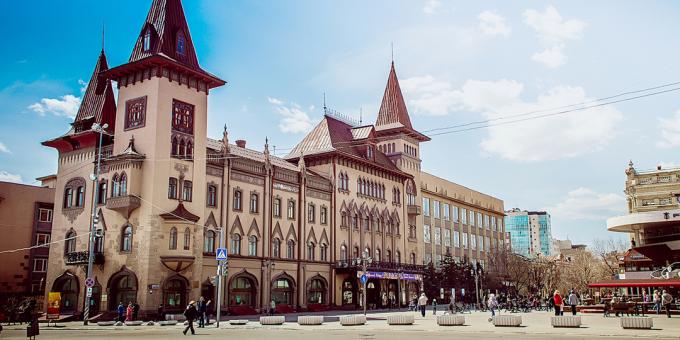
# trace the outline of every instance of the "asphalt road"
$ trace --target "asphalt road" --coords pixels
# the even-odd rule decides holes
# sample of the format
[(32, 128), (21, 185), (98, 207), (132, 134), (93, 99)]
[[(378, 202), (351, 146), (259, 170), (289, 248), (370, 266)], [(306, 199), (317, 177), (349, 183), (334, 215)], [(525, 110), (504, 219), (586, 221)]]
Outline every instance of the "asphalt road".
[[(473, 339), (477, 340), (496, 339), (511, 339), (534, 340), (542, 339), (559, 340), (592, 339), (597, 337), (591, 336), (540, 334), (502, 334), (491, 332), (478, 332), (472, 333), (460, 332), (396, 331), (350, 330), (345, 331), (335, 330), (314, 331), (279, 329), (197, 329), (197, 336), (183, 336), (181, 328), (160, 328), (155, 327), (147, 329), (129, 330), (106, 330), (102, 329), (84, 330), (70, 330), (62, 329), (42, 331), (37, 339), (91, 339), (102, 340), (113, 339), (117, 340), (124, 339), (172, 339), (195, 338), (203, 340), (212, 339), (231, 339), (248, 340), (252, 339), (301, 340), (330, 340), (334, 339), (353, 340), (400, 340), (429, 339)], [(26, 332), (17, 330), (5, 330), (0, 335), (1, 339), (26, 339)], [(640, 339), (635, 337), (604, 336), (599, 338), (606, 339)], [(659, 333), (657, 339), (662, 339), (666, 336), (671, 339), (672, 334)]]

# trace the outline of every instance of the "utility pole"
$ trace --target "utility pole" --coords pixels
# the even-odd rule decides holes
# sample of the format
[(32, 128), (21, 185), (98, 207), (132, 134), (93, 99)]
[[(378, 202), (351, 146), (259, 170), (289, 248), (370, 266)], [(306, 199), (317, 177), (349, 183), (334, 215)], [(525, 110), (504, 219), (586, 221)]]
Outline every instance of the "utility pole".
[[(103, 141), (103, 134), (108, 126), (108, 124), (99, 125), (97, 122), (92, 125), (92, 131), (99, 133), (99, 143), (97, 151), (97, 159), (95, 173), (90, 176), (94, 184), (94, 196), (92, 202), (92, 221), (89, 236), (89, 247), (87, 273), (87, 282), (94, 282), (93, 273), (94, 249), (96, 226), (98, 223), (98, 219), (96, 215), (96, 210), (99, 186), (98, 181), (100, 172), (101, 154), (101, 149)], [(91, 291), (92, 287), (89, 287), (86, 283), (85, 292), (85, 302), (83, 318), (83, 324), (88, 325), (91, 300)]]
[[(362, 275), (366, 275), (367, 269), (369, 264), (372, 263), (372, 258), (371, 258), (366, 250), (364, 250), (361, 258), (357, 259), (354, 260), (357, 265), (361, 265), (363, 273)], [(366, 282), (362, 282), (364, 287), (363, 288), (363, 307), (364, 315), (366, 315), (367, 311), (367, 280), (366, 278)]]

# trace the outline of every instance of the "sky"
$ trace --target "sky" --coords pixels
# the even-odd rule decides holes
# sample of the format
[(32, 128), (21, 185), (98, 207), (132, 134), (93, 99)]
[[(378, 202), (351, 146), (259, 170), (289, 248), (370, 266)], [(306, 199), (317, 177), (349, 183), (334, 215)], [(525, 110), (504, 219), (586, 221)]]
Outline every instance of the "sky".
[[(590, 101), (679, 81), (680, 34), (680, 3), (669, 1), (486, 1), (482, 2), (433, 0), (386, 1), (256, 1), (184, 0), (184, 7), (201, 66), (229, 83), (210, 92), (208, 130), (210, 137), (220, 138), (223, 125), (227, 124), (231, 139), (246, 139), (250, 148), (261, 150), (267, 136), (279, 155), (285, 155), (323, 116), (324, 92), (328, 107), (367, 123), (374, 123), (393, 58), (414, 127), (427, 134), (448, 131), (421, 145), (422, 169), (503, 200), (506, 209), (546, 210), (551, 214), (553, 237), (589, 244), (598, 239), (628, 237), (606, 231), (606, 218), (625, 214), (624, 171), (630, 159), (639, 170), (680, 165), (680, 90), (561, 114), (553, 109)], [(111, 67), (127, 62), (152, 0), (76, 1), (0, 1), (0, 31), (5, 32), (0, 65), (0, 180), (36, 184), (35, 178), (56, 172), (56, 151), (39, 143), (67, 132), (102, 45), (102, 25), (105, 29), (105, 49)], [(492, 126), (474, 125), (439, 131), (429, 130), (489, 120)], [(507, 116), (529, 118), (540, 114), (544, 117), (513, 121)]]

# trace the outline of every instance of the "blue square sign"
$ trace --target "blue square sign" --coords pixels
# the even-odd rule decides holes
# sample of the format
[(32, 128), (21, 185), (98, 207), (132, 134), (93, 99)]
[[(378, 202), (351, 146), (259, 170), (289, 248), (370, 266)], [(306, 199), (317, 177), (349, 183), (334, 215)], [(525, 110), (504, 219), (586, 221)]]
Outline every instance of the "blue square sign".
[(219, 261), (225, 261), (228, 259), (227, 250), (226, 248), (217, 248), (216, 253), (216, 259)]

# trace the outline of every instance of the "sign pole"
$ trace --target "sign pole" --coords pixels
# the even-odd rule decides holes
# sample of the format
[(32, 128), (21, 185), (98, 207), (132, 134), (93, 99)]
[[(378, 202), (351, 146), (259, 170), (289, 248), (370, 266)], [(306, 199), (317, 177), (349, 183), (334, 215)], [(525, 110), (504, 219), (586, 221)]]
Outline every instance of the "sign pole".
[[(221, 315), (221, 306), (223, 291), (223, 282), (222, 278), (227, 271), (227, 266), (228, 256), (227, 249), (223, 247), (218, 247), (216, 253), (216, 259), (218, 264), (217, 269), (217, 294), (218, 292), (217, 301), (216, 324), (217, 329), (219, 327)], [(220, 243), (222, 246), (222, 232), (220, 232)]]

